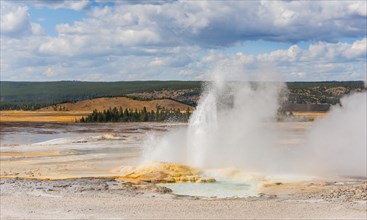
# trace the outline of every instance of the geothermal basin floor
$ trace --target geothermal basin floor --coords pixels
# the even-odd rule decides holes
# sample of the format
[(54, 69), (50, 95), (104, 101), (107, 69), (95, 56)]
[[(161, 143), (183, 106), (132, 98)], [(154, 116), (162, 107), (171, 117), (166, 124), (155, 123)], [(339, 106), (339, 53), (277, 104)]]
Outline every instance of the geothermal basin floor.
[[(280, 219), (284, 218), (299, 219), (367, 219), (367, 205), (366, 200), (367, 184), (365, 179), (331, 180), (311, 183), (307, 182), (294, 185), (280, 184), (269, 185), (263, 189), (263, 193), (255, 197), (241, 198), (220, 198), (178, 195), (163, 187), (150, 183), (131, 184), (114, 178), (113, 168), (125, 165), (136, 165), (143, 149), (142, 145), (151, 131), (156, 135), (161, 135), (169, 129), (187, 126), (183, 124), (143, 123), (115, 124), (90, 124), (86, 125), (74, 124), (40, 123), (0, 123), (1, 138), (0, 149), (1, 174), (0, 183), (0, 219), (134, 219), (138, 218), (145, 219), (201, 219), (205, 218), (218, 219)], [(280, 125), (287, 129), (294, 129), (301, 134), (308, 123), (290, 123)], [(297, 141), (298, 136), (285, 138)], [(46, 180), (50, 177), (59, 180)]]
[(83, 178), (84, 179), (48, 181), (13, 179), (0, 179), (1, 189), (0, 199), (1, 211), (0, 219), (286, 219), (366, 219), (366, 201), (325, 200), (310, 196), (297, 196), (285, 199), (264, 197), (241, 199), (222, 199), (179, 196), (149, 187), (145, 188), (137, 188), (128, 184), (111, 179), (105, 179)]

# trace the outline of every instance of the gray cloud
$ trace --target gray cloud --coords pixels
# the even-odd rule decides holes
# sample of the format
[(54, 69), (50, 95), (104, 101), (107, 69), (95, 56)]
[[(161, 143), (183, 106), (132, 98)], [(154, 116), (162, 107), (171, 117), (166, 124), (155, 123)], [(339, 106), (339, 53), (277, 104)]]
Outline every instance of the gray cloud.
[(59, 9), (61, 8), (74, 10), (78, 11), (82, 10), (86, 8), (90, 5), (92, 1), (90, 0), (31, 0), (33, 1), (28, 2), (36, 7), (47, 7), (53, 9)]
[[(40, 24), (30, 23), (27, 5), (8, 2), (2, 3), (1, 24), (2, 28), (1, 49), (2, 80), (56, 80), (67, 79), (90, 80), (159, 79), (193, 79), (205, 77), (205, 73), (214, 65), (221, 62), (239, 59), (249, 72), (255, 71), (259, 64), (273, 65), (286, 75), (287, 80), (363, 79), (365, 74), (366, 46), (366, 2), (362, 1), (329, 2), (303, 1), (162, 1), (151, 4), (147, 1), (130, 3), (130, 1), (118, 2), (113, 6), (92, 7), (89, 1), (31, 1), (36, 7), (63, 8), (79, 10), (88, 8), (87, 17), (72, 24), (60, 24), (55, 27), (58, 33), (56, 37), (46, 36)], [(248, 41), (261, 39), (268, 41), (292, 42), (296, 44), (287, 50), (281, 50), (255, 55), (247, 54), (223, 53), (222, 49)], [(351, 44), (337, 42), (341, 38), (350, 37), (362, 39)], [(296, 45), (298, 41), (315, 42), (306, 50), (300, 48)]]
[[(205, 48), (213, 48), (224, 47), (249, 40), (261, 40), (287, 42), (310, 41), (325, 41), (334, 42), (343, 37), (366, 37), (366, 14), (361, 8), (366, 8), (366, 3), (361, 1), (353, 2), (326, 2), (304, 1), (299, 2), (287, 1), (238, 1), (228, 2), (216, 1), (212, 2), (180, 1), (169, 2), (162, 4), (147, 4), (127, 3), (114, 7), (92, 8), (89, 18), (71, 25), (66, 24), (57, 26), (60, 37), (51, 40), (43, 46), (44, 52), (53, 50), (50, 44), (55, 46), (56, 51), (71, 53), (57, 48), (59, 44), (66, 45), (65, 50), (69, 47), (74, 48), (82, 47), (84, 42), (97, 42), (105, 48), (112, 47), (129, 47), (150, 46), (163, 47), (195, 45)], [(75, 39), (79, 39), (78, 44)], [(109, 45), (104, 45), (107, 41)]]

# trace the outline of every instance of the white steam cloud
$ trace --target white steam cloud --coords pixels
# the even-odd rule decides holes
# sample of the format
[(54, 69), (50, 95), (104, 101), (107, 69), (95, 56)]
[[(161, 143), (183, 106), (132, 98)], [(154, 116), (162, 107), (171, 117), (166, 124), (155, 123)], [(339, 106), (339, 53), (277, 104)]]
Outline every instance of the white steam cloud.
[[(284, 83), (277, 82), (277, 74), (266, 75), (256, 79), (257, 83), (251, 83), (241, 76), (238, 67), (230, 79), (223, 74), (229, 71), (221, 66), (218, 71), (214, 71), (214, 81), (207, 85), (202, 95), (197, 108), (190, 119), (188, 127), (175, 130), (161, 137), (152, 136), (148, 141), (143, 161), (151, 160), (182, 163), (201, 168), (224, 168), (233, 167), (247, 171), (271, 174), (283, 173), (295, 174), (366, 176), (366, 93), (355, 94), (342, 99), (342, 107), (335, 106), (326, 117), (316, 122), (304, 137), (304, 141), (296, 146), (286, 146), (281, 144), (285, 136), (291, 136), (293, 131), (279, 129), (276, 120), (276, 115), (286, 89)], [(272, 82), (261, 82), (264, 78)]]
[(367, 177), (367, 166), (366, 162), (367, 158), (367, 143), (366, 136), (367, 132), (366, 128), (367, 100), (366, 92), (362, 93), (358, 93), (345, 97), (341, 99), (341, 106), (334, 106), (326, 116), (320, 120), (315, 122), (306, 138), (306, 147), (305, 152), (307, 152), (311, 170), (317, 170), (322, 174), (330, 174), (346, 176), (362, 176)]

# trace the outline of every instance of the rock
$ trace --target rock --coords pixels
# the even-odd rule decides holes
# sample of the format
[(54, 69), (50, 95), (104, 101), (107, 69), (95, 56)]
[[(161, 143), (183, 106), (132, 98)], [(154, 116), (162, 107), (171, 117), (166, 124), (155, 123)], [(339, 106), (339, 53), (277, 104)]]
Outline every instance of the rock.
[(169, 188), (160, 186), (160, 187), (153, 188), (155, 189), (153, 191), (166, 194), (166, 193), (170, 193), (173, 191)]
[(274, 199), (277, 198), (277, 195), (268, 195), (269, 200), (270, 199)]
[(212, 183), (217, 181), (213, 178), (209, 178), (205, 180), (207, 181), (205, 182)]
[(263, 193), (259, 193), (259, 195), (258, 193), (259, 197), (264, 197), (266, 195)]

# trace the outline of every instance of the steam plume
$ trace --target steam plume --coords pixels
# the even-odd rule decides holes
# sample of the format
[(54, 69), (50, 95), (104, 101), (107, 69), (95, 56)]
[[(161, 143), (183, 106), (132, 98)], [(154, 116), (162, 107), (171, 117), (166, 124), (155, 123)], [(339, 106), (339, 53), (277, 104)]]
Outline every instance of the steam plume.
[(366, 92), (362, 93), (358, 93), (345, 97), (341, 99), (341, 106), (334, 106), (328, 114), (322, 119), (315, 122), (306, 138), (306, 147), (305, 151), (308, 152), (308, 161), (312, 162), (310, 166), (310, 170), (317, 171), (322, 174), (330, 175), (355, 176), (362, 176), (367, 177), (367, 166), (366, 162), (367, 158), (366, 127), (366, 113), (367, 99)]
[[(270, 81), (277, 81), (277, 74), (260, 75), (256, 83), (251, 83), (241, 75), (241, 69), (237, 68), (231, 71), (220, 66), (214, 73), (213, 81), (206, 86), (198, 105), (189, 122), (188, 128), (175, 130), (161, 137), (152, 136), (147, 143), (147, 148), (144, 155), (144, 160), (152, 160), (183, 163), (196, 167), (207, 168), (223, 168), (234, 167), (248, 171), (274, 174), (279, 173), (326, 175), (341, 175), (366, 176), (366, 93), (355, 94), (341, 100), (342, 106), (334, 106), (324, 119), (317, 121), (303, 138), (304, 142), (292, 148), (280, 146), (281, 138), (288, 135), (276, 127), (276, 114), (282, 100), (282, 96), (286, 90), (284, 83), (276, 82), (262, 82), (264, 78)], [(230, 77), (225, 76), (225, 72), (232, 72)], [(227, 68), (230, 65), (223, 65)]]

